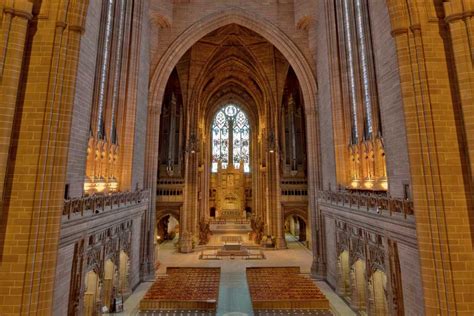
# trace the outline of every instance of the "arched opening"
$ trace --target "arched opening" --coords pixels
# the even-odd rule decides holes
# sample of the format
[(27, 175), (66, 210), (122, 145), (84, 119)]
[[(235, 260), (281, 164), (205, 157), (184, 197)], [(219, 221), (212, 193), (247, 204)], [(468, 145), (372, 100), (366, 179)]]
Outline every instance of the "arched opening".
[(130, 294), (129, 277), (129, 267), (130, 263), (128, 254), (122, 250), (120, 253), (120, 271), (119, 275), (120, 279), (119, 286), (119, 291), (122, 295), (127, 296)]
[(338, 286), (337, 290), (340, 295), (345, 297), (349, 297), (351, 293), (350, 282), (350, 272), (349, 257), (349, 253), (347, 250), (343, 250), (345, 251), (342, 251), (338, 258)]
[[(300, 176), (303, 180), (305, 188), (298, 192), (314, 192), (318, 183), (319, 162), (317, 118), (315, 109), (316, 82), (310, 66), (299, 49), (283, 32), (267, 21), (256, 18), (246, 12), (232, 9), (231, 11), (224, 10), (214, 15), (210, 15), (187, 29), (177, 37), (162, 56), (152, 76), (151, 83), (150, 104), (159, 108), (166, 105), (165, 88), (171, 73), (177, 73), (187, 104), (183, 107), (187, 122), (184, 133), (186, 141), (184, 155), (185, 172), (190, 182), (182, 202), (187, 217), (182, 217), (182, 232), (196, 236), (201, 223), (209, 220), (211, 207), (215, 207), (217, 219), (223, 214), (215, 203), (217, 198), (206, 192), (212, 192), (214, 182), (208, 178), (212, 168), (203, 162), (212, 161), (209, 127), (209, 113), (226, 104), (238, 104), (253, 121), (252, 128), (253, 134), (249, 150), (252, 156), (259, 156), (258, 160), (250, 159), (249, 168), (252, 172), (248, 184), (249, 188), (246, 201), (252, 209), (252, 214), (265, 220), (265, 234), (275, 238), (277, 248), (285, 248), (282, 209), (279, 198), (268, 198), (276, 195), (279, 190), (281, 176), (275, 174), (281, 170), (280, 155), (280, 103), (301, 103), (287, 109), (296, 109), (293, 116), (287, 115), (289, 128), (292, 118), (298, 119), (301, 112), (303, 124), (298, 121), (294, 124), (294, 141), (288, 144), (286, 151), (289, 161), (288, 173), (291, 177)], [(284, 82), (289, 71), (294, 72), (299, 88), (292, 91), (292, 98), (287, 94), (282, 101), (282, 95), (287, 93), (275, 89), (285, 89), (283, 85), (273, 87), (273, 77), (269, 78), (259, 53), (253, 52), (251, 43), (270, 44), (267, 52), (271, 52), (275, 69), (274, 73), (280, 76), (279, 81)], [(190, 85), (185, 82), (189, 76), (188, 67), (196, 54), (192, 49), (204, 47), (213, 47), (211, 53), (198, 55), (211, 57), (200, 61), (201, 69), (195, 69), (194, 84)], [(307, 171), (300, 167), (307, 162), (297, 156), (300, 151), (315, 159)], [(315, 199), (299, 195), (293, 199), (305, 199), (309, 209), (314, 209)], [(180, 251), (190, 250), (190, 238), (180, 240)], [(155, 145), (162, 142), (150, 140), (149, 144), (156, 144), (149, 149), (155, 151), (161, 150)], [(222, 197), (229, 201), (238, 199), (235, 195), (229, 194)], [(156, 125), (156, 117), (148, 119), (150, 128)], [(298, 143), (309, 147), (304, 150), (297, 149)], [(233, 211), (227, 214), (235, 218), (238, 213)], [(238, 211), (245, 217), (245, 206)], [(159, 137), (155, 127), (153, 137)], [(300, 142), (304, 130), (306, 139)], [(285, 64), (277, 65), (281, 60)], [(298, 107), (305, 111), (298, 111)]]
[(99, 293), (99, 279), (97, 273), (93, 271), (86, 272), (85, 280), (84, 305), (84, 316), (91, 316), (96, 315), (96, 304), (98, 299)]
[(218, 13), (208, 16), (194, 24), (181, 34), (169, 47), (161, 59), (155, 71), (152, 75), (150, 87), (153, 91), (152, 96), (153, 97), (152, 104), (161, 104), (162, 99), (167, 80), (176, 64), (188, 50), (192, 46), (199, 40), (208, 34), (226, 25), (235, 24), (248, 28), (262, 36), (274, 45), (290, 62), (301, 84), (306, 105), (308, 109), (316, 104), (315, 99), (317, 92), (316, 80), (311, 70), (311, 67), (301, 52), (287, 35), (280, 31), (278, 27), (246, 10), (240, 10), (236, 8), (219, 11)]
[[(158, 177), (168, 179), (179, 178), (183, 176), (183, 169), (184, 165), (183, 156), (185, 145), (186, 130), (185, 125), (186, 114), (183, 108), (183, 100), (181, 88), (181, 83), (176, 69), (173, 70), (167, 83), (165, 93), (162, 104), (160, 120), (160, 139), (159, 141), (161, 149), (158, 158)], [(176, 190), (164, 190), (162, 194), (168, 196), (172, 196), (176, 195)]]
[(115, 292), (118, 284), (115, 283), (118, 282), (116, 274), (117, 272), (116, 265), (109, 258), (104, 265), (104, 271), (103, 290), (102, 288), (103, 296), (103, 306), (107, 307), (110, 311), (113, 303), (113, 300), (116, 294)]
[(179, 221), (173, 214), (168, 214), (161, 217), (158, 221), (156, 227), (156, 241), (160, 244), (166, 241), (171, 241), (179, 238), (179, 234), (180, 228)]
[(385, 273), (381, 270), (377, 269), (372, 275), (369, 281), (370, 297), (371, 308), (371, 312), (377, 315), (384, 315), (388, 314), (387, 295), (387, 277)]
[(360, 312), (364, 312), (366, 310), (367, 290), (366, 268), (366, 264), (364, 260), (359, 259), (351, 266), (351, 284), (352, 288), (351, 305), (352, 307)]
[(290, 215), (286, 217), (285, 222), (285, 233), (289, 234), (295, 238), (298, 241), (303, 243), (307, 241), (307, 233), (308, 235), (307, 228), (308, 230), (305, 219), (298, 215)]
[(251, 183), (249, 175), (251, 167), (251, 130), (248, 115), (237, 105), (230, 103), (218, 109), (213, 118), (210, 124), (210, 160), (211, 165), (210, 172), (210, 184), (216, 193), (213, 203), (216, 211), (215, 217), (219, 219), (246, 219), (246, 190)]

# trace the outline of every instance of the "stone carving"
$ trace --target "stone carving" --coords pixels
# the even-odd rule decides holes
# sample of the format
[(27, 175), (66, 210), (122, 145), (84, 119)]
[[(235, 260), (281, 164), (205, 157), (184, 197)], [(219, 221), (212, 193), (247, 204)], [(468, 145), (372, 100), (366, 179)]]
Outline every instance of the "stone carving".
[(386, 272), (385, 261), (385, 255), (384, 250), (378, 247), (373, 245), (369, 245), (368, 249), (369, 253), (369, 271), (368, 269), (369, 278), (375, 271), (379, 270), (385, 273)]
[(219, 165), (217, 174), (216, 203), (216, 217), (221, 218), (245, 218), (245, 178), (243, 166), (242, 162), (239, 169), (234, 168), (234, 163), (229, 163), (226, 169), (222, 169), (220, 163)]
[(120, 240), (121, 250), (122, 250), (129, 256), (130, 256), (131, 244), (131, 232), (129, 231), (121, 234)]
[(391, 301), (391, 305), (392, 315), (404, 315), (403, 295), (402, 288), (401, 272), (398, 254), (398, 248), (396, 242), (388, 239), (389, 265), (390, 269), (391, 291), (392, 297)]
[(79, 214), (82, 216), (88, 213), (96, 214), (128, 205), (134, 205), (144, 203), (148, 203), (148, 199), (150, 194), (148, 190), (139, 190), (132, 192), (120, 192), (104, 195), (93, 195), (65, 200), (62, 214), (69, 219), (71, 216)]
[(337, 253), (338, 257), (344, 250), (349, 250), (349, 236), (348, 232), (344, 231), (338, 229), (336, 236), (336, 245)]
[(359, 259), (365, 260), (366, 256), (365, 243), (361, 238), (352, 238), (351, 243), (352, 245), (350, 253), (350, 264), (351, 266)]
[[(384, 243), (384, 236), (366, 230), (353, 225), (349, 225), (340, 219), (336, 219), (336, 239), (337, 269), (337, 290), (340, 295), (351, 295), (351, 306), (355, 309), (362, 311), (366, 310), (370, 314), (376, 313), (375, 296), (373, 275), (378, 270), (386, 275), (387, 279), (386, 284), (383, 285), (383, 290), (385, 309), (390, 315), (404, 315), (403, 298), (400, 265), (398, 255), (397, 243), (395, 241), (388, 239)], [(362, 303), (359, 296), (356, 277), (355, 264), (359, 259), (365, 262), (366, 266), (364, 276), (366, 282), (364, 287), (367, 295), (366, 299)], [(349, 283), (346, 288), (344, 283), (343, 270), (341, 255), (345, 251), (349, 252)], [(336, 203), (341, 203), (345, 196), (341, 195), (334, 198), (341, 198), (342, 200), (335, 199)], [(380, 314), (380, 309), (376, 312)]]
[(90, 271), (94, 271), (101, 279), (103, 276), (103, 263), (102, 256), (101, 247), (93, 247), (88, 250), (87, 257), (87, 270)]
[(208, 243), (212, 234), (212, 231), (211, 233), (209, 222), (203, 221), (201, 221), (199, 225), (199, 243), (200, 245), (204, 245)]
[[(130, 256), (130, 252), (132, 235), (132, 220), (128, 220), (105, 230), (96, 233), (86, 238), (88, 242), (87, 247), (84, 242), (78, 247), (73, 261), (73, 268), (78, 266), (76, 274), (73, 269), (71, 277), (71, 286), (76, 286), (71, 288), (68, 313), (71, 315), (77, 315), (85, 311), (81, 311), (81, 299), (84, 299), (85, 283), (84, 277), (87, 271), (94, 271), (98, 277), (98, 296), (96, 302), (95, 310), (99, 312), (102, 306), (103, 296), (104, 265), (106, 260), (111, 259), (115, 266), (115, 274), (118, 273), (120, 265), (120, 251), (122, 250)], [(84, 259), (86, 263), (84, 271), (82, 269), (82, 263)], [(117, 285), (115, 284), (113, 293), (116, 293)], [(118, 282), (119, 278), (116, 276), (115, 280)]]
[(360, 192), (342, 191), (335, 192), (333, 191), (318, 191), (318, 200), (321, 202), (333, 205), (343, 206), (358, 210), (369, 211), (369, 210), (376, 211), (386, 211), (390, 216), (393, 213), (400, 213), (406, 216), (414, 214), (414, 210), (413, 201), (405, 199), (393, 198), (386, 196), (373, 193), (369, 194), (361, 194)]
[(69, 294), (69, 298), (68, 315), (79, 315), (80, 300), (82, 296), (81, 293), (83, 260), (84, 252), (84, 240), (82, 240), (75, 244), (74, 256), (73, 261), (71, 275), (70, 289)]
[(260, 244), (262, 240), (264, 234), (264, 230), (265, 224), (261, 217), (256, 217), (254, 214), (251, 219), (251, 226), (253, 238), (256, 244)]

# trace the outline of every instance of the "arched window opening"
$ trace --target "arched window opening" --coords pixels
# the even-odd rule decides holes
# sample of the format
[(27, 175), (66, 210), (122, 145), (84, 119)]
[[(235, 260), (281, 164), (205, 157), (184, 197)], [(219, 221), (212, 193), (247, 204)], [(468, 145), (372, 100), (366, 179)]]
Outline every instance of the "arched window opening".
[(219, 161), (223, 169), (226, 169), (229, 163), (233, 163), (234, 168), (240, 168), (241, 161), (243, 164), (244, 172), (250, 172), (250, 126), (247, 116), (240, 108), (233, 104), (229, 104), (217, 112), (211, 126), (212, 138), (212, 172), (217, 172)]

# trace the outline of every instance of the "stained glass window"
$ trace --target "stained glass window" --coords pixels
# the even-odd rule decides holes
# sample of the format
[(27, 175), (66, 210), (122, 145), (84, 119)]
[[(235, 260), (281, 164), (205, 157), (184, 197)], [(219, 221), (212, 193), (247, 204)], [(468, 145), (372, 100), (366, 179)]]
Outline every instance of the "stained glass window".
[(230, 163), (233, 163), (235, 168), (240, 168), (240, 163), (244, 162), (244, 172), (250, 172), (249, 164), (250, 160), (250, 126), (246, 114), (237, 106), (229, 104), (217, 112), (211, 126), (212, 138), (212, 172), (217, 172), (218, 168), (218, 162), (221, 160), (222, 168), (226, 169), (230, 159)]

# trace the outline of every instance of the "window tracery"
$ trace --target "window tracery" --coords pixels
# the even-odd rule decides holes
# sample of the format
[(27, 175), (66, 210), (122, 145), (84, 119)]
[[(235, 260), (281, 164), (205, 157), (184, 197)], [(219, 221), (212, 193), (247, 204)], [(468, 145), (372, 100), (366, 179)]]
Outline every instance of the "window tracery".
[(244, 172), (250, 172), (250, 126), (247, 116), (240, 108), (233, 104), (229, 104), (217, 112), (211, 125), (212, 141), (212, 172), (217, 172), (219, 161), (223, 169), (226, 169), (229, 163), (233, 163), (235, 168), (240, 168), (241, 161), (243, 164)]

